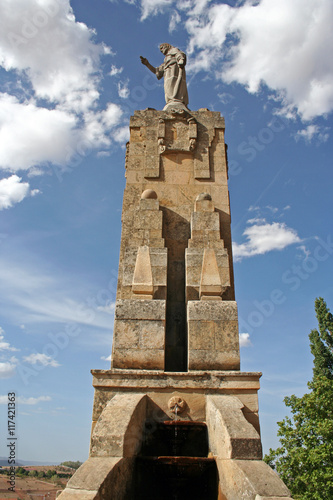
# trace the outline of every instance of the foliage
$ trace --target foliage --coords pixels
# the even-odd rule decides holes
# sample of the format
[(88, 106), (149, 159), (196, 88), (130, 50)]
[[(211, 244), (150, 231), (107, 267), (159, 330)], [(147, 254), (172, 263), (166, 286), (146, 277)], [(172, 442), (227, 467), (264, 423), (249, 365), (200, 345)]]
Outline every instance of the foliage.
[(278, 434), (281, 446), (275, 450), (270, 449), (269, 453), (264, 459), (270, 466), (276, 470), (290, 489), (295, 499), (308, 500), (331, 500), (333, 496), (333, 336), (333, 318), (324, 300), (320, 298), (315, 300), (315, 307), (319, 326), (319, 330), (312, 330), (309, 336), (311, 351), (314, 357), (313, 378), (308, 384), (310, 391), (299, 398), (293, 395), (284, 399), (286, 406), (290, 408), (291, 416), (278, 423)]
[(321, 298), (315, 300), (315, 308), (318, 321), (319, 330), (312, 330), (309, 336), (311, 351), (314, 357), (314, 366), (313, 370), (314, 378), (318, 376), (322, 375), (333, 381), (333, 317), (326, 305), (325, 301)]
[(68, 467), (75, 469), (78, 469), (82, 464), (82, 462), (78, 461), (64, 461), (66, 462), (62, 462), (60, 465)]
[(51, 477), (56, 475), (58, 473), (54, 470), (48, 470), (46, 473), (46, 477), (48, 478), (52, 478)]
[(20, 465), (16, 470), (16, 475), (19, 476), (24, 476), (28, 475), (28, 471), (22, 467)]

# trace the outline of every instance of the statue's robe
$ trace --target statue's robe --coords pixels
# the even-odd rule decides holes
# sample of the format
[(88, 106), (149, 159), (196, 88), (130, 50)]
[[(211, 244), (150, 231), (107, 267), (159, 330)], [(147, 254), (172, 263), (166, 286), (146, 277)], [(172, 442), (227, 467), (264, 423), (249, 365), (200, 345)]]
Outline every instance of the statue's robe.
[[(185, 71), (186, 55), (176, 47), (171, 47), (165, 57), (163, 64), (156, 68), (156, 75), (159, 80), (164, 76), (164, 83), (165, 99), (167, 104), (170, 102), (180, 102), (187, 106), (188, 104), (188, 95), (186, 83), (186, 75)], [(179, 63), (184, 66), (181, 68), (179, 67)]]

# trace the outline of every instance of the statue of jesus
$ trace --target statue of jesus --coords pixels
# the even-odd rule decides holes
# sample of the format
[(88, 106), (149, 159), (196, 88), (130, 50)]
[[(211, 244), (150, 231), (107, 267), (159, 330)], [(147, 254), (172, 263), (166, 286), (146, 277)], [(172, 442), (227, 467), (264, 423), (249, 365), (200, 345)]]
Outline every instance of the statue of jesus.
[(159, 46), (160, 50), (165, 56), (164, 62), (156, 68), (152, 66), (146, 58), (140, 56), (141, 62), (160, 79), (164, 76), (164, 86), (166, 105), (163, 110), (165, 110), (171, 107), (179, 107), (187, 109), (188, 101), (188, 95), (186, 83), (186, 72), (185, 74), (186, 57), (185, 53), (167, 43), (163, 43)]

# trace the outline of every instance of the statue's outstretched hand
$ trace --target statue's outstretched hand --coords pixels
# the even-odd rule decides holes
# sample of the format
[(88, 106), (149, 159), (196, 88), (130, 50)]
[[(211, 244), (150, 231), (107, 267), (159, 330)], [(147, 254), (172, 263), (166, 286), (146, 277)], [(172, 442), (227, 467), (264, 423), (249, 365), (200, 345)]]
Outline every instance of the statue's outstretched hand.
[(145, 57), (141, 56), (140, 55), (141, 63), (147, 66), (148, 65), (148, 61)]

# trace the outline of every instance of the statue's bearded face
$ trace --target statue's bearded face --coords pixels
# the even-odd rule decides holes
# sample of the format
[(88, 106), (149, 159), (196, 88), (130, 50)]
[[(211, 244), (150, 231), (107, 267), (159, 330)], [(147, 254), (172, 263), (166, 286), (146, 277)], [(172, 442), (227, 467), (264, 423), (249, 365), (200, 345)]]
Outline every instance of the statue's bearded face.
[(166, 55), (168, 51), (171, 46), (170, 44), (164, 43), (159, 46), (161, 47), (159, 47), (161, 52), (165, 55)]

